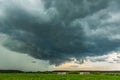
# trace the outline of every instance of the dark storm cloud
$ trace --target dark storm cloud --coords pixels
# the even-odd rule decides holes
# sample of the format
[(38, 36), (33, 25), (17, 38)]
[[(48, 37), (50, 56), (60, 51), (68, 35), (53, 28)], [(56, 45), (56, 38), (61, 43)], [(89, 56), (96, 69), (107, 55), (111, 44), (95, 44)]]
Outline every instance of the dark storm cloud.
[[(4, 43), (4, 46), (11, 50), (19, 52), (26, 53), (34, 57), (39, 59), (48, 60), (53, 64), (59, 64), (72, 59), (69, 59), (74, 57), (78, 59), (88, 56), (93, 56), (102, 55), (108, 53), (112, 51), (117, 51), (120, 46), (120, 40), (118, 39), (111, 39), (111, 37), (107, 37), (110, 35), (108, 35), (109, 33), (104, 34), (101, 30), (105, 31), (103, 30), (109, 25), (111, 26), (107, 28), (110, 28), (108, 32), (110, 32), (114, 34), (119, 34), (118, 29), (120, 28), (118, 23), (118, 25), (115, 30), (112, 30), (113, 25), (117, 24), (116, 23), (112, 24), (102, 24), (100, 20), (106, 20), (107, 17), (103, 17), (107, 15), (102, 15), (96, 13), (100, 11), (107, 9), (112, 1), (114, 0), (66, 0), (62, 1), (58, 0), (25, 0), (27, 1), (21, 0), (22, 1), (14, 0), (10, 0), (12, 1), (6, 0), (1, 0), (0, 4), (2, 5), (1, 10), (3, 10), (0, 16), (1, 17), (0, 22), (0, 32), (6, 34), (10, 36), (9, 40)], [(90, 19), (92, 18), (88, 16), (92, 16), (93, 14), (97, 14), (98, 17), (99, 15), (99, 17), (95, 19)], [(88, 26), (86, 29), (86, 25), (83, 24), (84, 21), (87, 26)], [(114, 33), (116, 30), (118, 33)]]

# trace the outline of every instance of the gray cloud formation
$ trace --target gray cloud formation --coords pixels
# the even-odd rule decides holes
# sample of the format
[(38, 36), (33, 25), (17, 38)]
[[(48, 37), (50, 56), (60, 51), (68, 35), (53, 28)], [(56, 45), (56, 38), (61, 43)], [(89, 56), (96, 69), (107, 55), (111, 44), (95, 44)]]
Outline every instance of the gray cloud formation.
[(119, 28), (120, 30), (119, 18), (117, 19), (115, 18), (114, 13), (118, 13), (119, 15), (119, 4), (118, 6), (116, 5), (120, 2), (117, 0), (66, 0), (62, 1), (54, 0), (1, 0), (0, 3), (0, 32), (9, 35), (9, 39), (2, 45), (9, 49), (15, 51), (23, 53), (26, 53), (36, 58), (44, 60), (49, 60), (51, 64), (59, 64), (72, 59), (73, 57), (77, 59), (83, 58), (87, 56), (96, 56), (106, 54), (113, 51), (119, 51), (120, 43), (120, 35)]
[[(0, 52), (1, 50), (0, 58), (0, 62), (1, 66), (0, 64), (0, 69), (5, 70), (15, 70), (30, 71), (45, 71), (52, 70), (52, 66), (50, 66), (48, 61), (44, 61), (35, 59), (25, 54), (22, 54), (15, 52), (10, 51), (1, 46), (0, 47)], [(36, 63), (32, 63), (33, 60), (37, 62)]]

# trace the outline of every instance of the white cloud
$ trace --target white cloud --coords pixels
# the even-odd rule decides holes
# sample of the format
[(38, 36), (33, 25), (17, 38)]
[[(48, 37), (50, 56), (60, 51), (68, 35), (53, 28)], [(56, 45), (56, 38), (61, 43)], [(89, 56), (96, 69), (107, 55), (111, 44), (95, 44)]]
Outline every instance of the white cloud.
[(119, 53), (114, 52), (106, 55), (94, 57), (89, 57), (85, 58), (88, 60), (86, 61), (82, 64), (79, 64), (73, 61), (72, 62), (68, 62), (61, 64), (63, 65), (55, 66), (52, 68), (55, 70), (120, 70), (119, 66), (120, 66), (119, 62), (120, 64), (120, 53), (118, 52)]
[(111, 23), (116, 22), (120, 21), (120, 12), (115, 13), (113, 12), (114, 13), (110, 13), (108, 14), (112, 17), (106, 21), (110, 23), (113, 22)]
[(113, 63), (120, 63), (120, 53), (118, 52), (113, 52), (111, 53), (110, 53), (106, 55), (94, 57), (89, 57), (85, 58), (89, 61), (94, 62), (100, 62)]

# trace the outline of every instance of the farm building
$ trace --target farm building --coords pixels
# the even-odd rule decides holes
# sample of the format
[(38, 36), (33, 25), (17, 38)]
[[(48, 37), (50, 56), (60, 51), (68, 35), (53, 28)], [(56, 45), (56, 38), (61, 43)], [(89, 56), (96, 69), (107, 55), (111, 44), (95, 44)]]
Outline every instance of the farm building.
[(90, 72), (80, 72), (80, 74), (90, 74)]
[(56, 72), (58, 74), (65, 74), (63, 75), (68, 74), (90, 74), (92, 72), (86, 71), (53, 71)]
[(64, 75), (68, 73), (66, 72), (57, 72), (57, 74), (63, 74)]

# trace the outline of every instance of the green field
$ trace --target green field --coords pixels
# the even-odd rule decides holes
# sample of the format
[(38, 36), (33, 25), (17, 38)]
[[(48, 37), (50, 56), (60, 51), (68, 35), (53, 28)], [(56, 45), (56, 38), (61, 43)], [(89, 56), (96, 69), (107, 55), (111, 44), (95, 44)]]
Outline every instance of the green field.
[(85, 74), (87, 75), (73, 74), (62, 75), (58, 74), (46, 74), (32, 73), (0, 73), (0, 80), (120, 80), (120, 76), (117, 76), (113, 75), (115, 76), (111, 75), (98, 75), (96, 74), (97, 75), (93, 74), (87, 74), (89, 75)]

